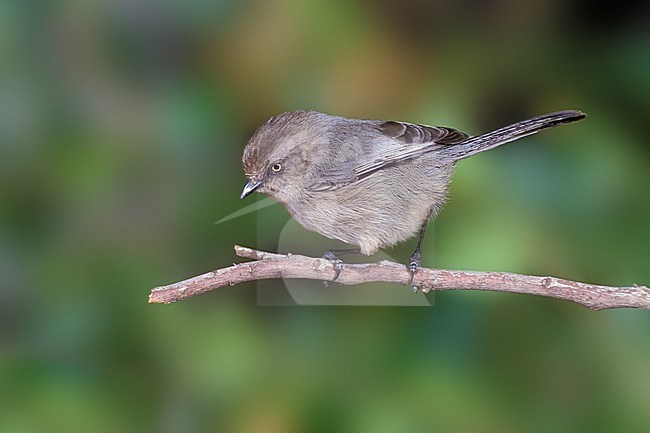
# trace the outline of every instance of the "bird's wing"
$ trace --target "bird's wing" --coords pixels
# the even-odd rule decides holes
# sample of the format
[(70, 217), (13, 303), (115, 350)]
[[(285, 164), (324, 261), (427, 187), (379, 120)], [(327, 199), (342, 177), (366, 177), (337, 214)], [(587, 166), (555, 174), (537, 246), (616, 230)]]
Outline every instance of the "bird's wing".
[(362, 179), (381, 169), (404, 162), (430, 150), (432, 146), (441, 145), (452, 145), (460, 143), (468, 139), (468, 135), (455, 129), (441, 126), (431, 126), (393, 121), (388, 121), (378, 125), (379, 131), (386, 137), (393, 139), (397, 145), (387, 146), (367, 160), (358, 165), (355, 169), (356, 179)]
[(424, 144), (428, 143), (445, 144), (456, 144), (465, 140), (470, 136), (455, 129), (441, 126), (431, 126), (394, 121), (387, 121), (379, 124), (377, 127), (382, 134), (388, 137), (393, 138), (405, 144)]
[[(362, 179), (384, 168), (401, 163), (418, 156), (436, 146), (454, 145), (465, 141), (469, 136), (453, 128), (415, 124), (395, 121), (369, 122), (365, 125), (373, 129), (363, 136), (369, 141), (360, 143), (360, 151), (344, 161), (338, 160), (320, 168), (318, 179), (310, 184), (310, 189), (316, 191), (332, 190)], [(359, 141), (359, 135), (354, 138)]]

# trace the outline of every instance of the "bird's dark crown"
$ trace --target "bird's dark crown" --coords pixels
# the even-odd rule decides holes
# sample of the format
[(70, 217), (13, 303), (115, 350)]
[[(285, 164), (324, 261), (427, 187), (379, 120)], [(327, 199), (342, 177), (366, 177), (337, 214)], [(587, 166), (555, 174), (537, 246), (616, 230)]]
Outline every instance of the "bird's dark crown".
[(287, 112), (272, 117), (257, 129), (245, 147), (242, 159), (244, 171), (248, 178), (259, 176), (274, 159), (289, 153), (291, 147), (299, 141), (299, 137), (308, 131), (305, 123), (319, 117), (325, 116), (320, 112), (305, 110)]

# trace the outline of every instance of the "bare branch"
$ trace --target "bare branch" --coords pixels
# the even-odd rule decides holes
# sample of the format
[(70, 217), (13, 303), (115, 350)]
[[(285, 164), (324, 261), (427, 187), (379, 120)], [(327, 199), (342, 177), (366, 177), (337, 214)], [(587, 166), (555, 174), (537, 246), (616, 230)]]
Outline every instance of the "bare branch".
[[(617, 308), (633, 308), (650, 310), (650, 289), (644, 286), (614, 287), (583, 283), (551, 277), (544, 277), (497, 272), (480, 272), (421, 268), (416, 274), (413, 283), (426, 293), (432, 290), (484, 290), (538, 295), (575, 302), (593, 310)], [(290, 254), (284, 255), (265, 252), (235, 245), (235, 251), (238, 256), (255, 260), (209, 272), (180, 282), (154, 288), (149, 297), (149, 303), (173, 303), (218, 288), (249, 281), (278, 278), (289, 279), (294, 278), (333, 281), (336, 272), (332, 263), (326, 259)], [(410, 274), (404, 265), (387, 261), (365, 264), (343, 264), (337, 283), (348, 285), (379, 281), (406, 285), (410, 285)]]

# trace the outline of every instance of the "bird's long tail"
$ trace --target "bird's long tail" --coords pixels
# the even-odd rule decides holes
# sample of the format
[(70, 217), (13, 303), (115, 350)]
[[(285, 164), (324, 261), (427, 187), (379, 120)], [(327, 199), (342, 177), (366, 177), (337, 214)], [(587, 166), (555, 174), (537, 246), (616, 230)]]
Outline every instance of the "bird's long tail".
[(444, 153), (456, 160), (460, 160), (479, 153), (492, 149), (501, 145), (536, 133), (543, 129), (549, 128), (577, 121), (586, 117), (585, 113), (575, 110), (566, 110), (538, 116), (512, 124), (478, 136), (472, 137), (461, 143), (449, 146), (444, 149)]

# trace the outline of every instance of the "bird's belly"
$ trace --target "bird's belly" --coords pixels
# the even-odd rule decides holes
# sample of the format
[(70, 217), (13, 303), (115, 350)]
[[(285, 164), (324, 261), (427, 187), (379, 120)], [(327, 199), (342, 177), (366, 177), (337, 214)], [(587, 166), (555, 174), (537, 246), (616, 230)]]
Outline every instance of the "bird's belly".
[(308, 192), (302, 199), (290, 204), (286, 204), (287, 209), (302, 226), (325, 236), (358, 246), (362, 253), (369, 255), (374, 253), (380, 248), (391, 246), (412, 237), (432, 213), (435, 215), (444, 203), (447, 192), (447, 185), (453, 168), (439, 172), (445, 176), (444, 181), (430, 176), (422, 177), (420, 173), (411, 173), (419, 167), (395, 167), (395, 169), (388, 169), (357, 182), (329, 191)]

